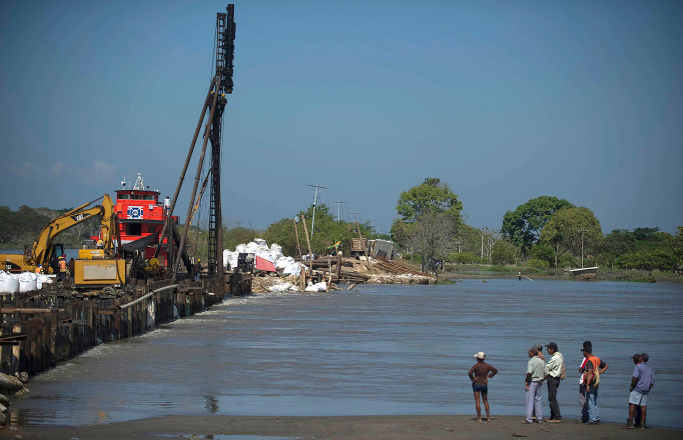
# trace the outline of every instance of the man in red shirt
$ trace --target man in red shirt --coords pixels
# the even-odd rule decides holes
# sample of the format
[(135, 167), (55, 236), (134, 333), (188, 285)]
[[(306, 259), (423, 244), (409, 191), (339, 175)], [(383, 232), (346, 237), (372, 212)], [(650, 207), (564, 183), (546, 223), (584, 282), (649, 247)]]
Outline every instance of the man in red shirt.
[(488, 387), (487, 386), (488, 380), (494, 376), (499, 370), (484, 362), (485, 356), (485, 352), (479, 352), (473, 356), (477, 359), (477, 363), (469, 370), (468, 375), (472, 383), (472, 387), (474, 394), (477, 416), (476, 421), (482, 421), (480, 403), (480, 394), (484, 404), (487, 416), (487, 421), (491, 421), (490, 410), (487, 398)]

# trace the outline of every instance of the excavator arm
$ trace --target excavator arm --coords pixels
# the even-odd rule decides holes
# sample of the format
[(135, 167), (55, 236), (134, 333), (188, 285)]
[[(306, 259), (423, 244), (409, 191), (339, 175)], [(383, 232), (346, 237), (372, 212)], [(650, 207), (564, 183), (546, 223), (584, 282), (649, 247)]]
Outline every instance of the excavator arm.
[[(110, 256), (114, 256), (114, 250), (113, 237), (118, 237), (117, 224), (117, 218), (115, 210), (115, 205), (109, 196), (105, 194), (104, 196), (82, 205), (56, 218), (42, 230), (38, 239), (34, 244), (31, 257), (33, 265), (41, 264), (46, 265), (50, 256), (50, 251), (55, 238), (62, 232), (78, 224), (83, 222), (96, 215), (102, 215), (101, 226), (101, 237), (104, 243), (105, 255)], [(87, 208), (99, 199), (103, 199), (102, 205), (98, 205)]]

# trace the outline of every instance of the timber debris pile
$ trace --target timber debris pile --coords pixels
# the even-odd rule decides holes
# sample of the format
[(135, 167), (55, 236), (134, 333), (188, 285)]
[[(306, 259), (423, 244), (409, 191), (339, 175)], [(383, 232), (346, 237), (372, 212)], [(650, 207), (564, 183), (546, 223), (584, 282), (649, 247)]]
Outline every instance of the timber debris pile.
[(377, 284), (432, 284), (437, 281), (432, 275), (416, 271), (397, 263), (378, 258), (362, 256), (346, 257), (340, 252), (333, 256), (328, 256), (311, 259), (296, 258), (283, 255), (281, 246), (275, 243), (268, 246), (265, 240), (258, 238), (252, 242), (238, 245), (234, 251), (227, 249), (223, 251), (224, 266), (240, 272), (252, 272), (252, 293), (308, 291), (312, 292), (342, 290), (338, 285), (343, 284), (357, 285), (362, 283)]

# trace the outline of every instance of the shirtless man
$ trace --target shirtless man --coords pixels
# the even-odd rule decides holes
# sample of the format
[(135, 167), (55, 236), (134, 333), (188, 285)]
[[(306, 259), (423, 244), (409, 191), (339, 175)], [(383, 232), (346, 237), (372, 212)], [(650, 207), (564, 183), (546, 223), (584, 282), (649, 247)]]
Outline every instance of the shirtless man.
[(487, 421), (491, 421), (490, 410), (487, 398), (488, 386), (487, 388), (488, 380), (491, 378), (498, 372), (498, 370), (485, 362), (485, 352), (479, 352), (473, 356), (477, 359), (477, 363), (469, 370), (468, 375), (472, 383), (472, 387), (474, 394), (477, 417), (476, 421), (482, 421), (481, 415), (480, 398), (480, 394), (484, 404), (487, 417)]

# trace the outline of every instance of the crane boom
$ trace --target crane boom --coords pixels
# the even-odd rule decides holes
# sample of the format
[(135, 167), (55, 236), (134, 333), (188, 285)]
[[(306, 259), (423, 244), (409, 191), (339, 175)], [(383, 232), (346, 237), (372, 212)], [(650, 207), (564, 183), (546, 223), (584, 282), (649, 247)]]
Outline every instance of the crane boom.
[(193, 209), (192, 213), (188, 222), (187, 221), (188, 228), (190, 227), (193, 221), (195, 215), (199, 208), (200, 203), (207, 186), (209, 179), (210, 175), (210, 171), (206, 177), (203, 183), (199, 194), (196, 199)]

